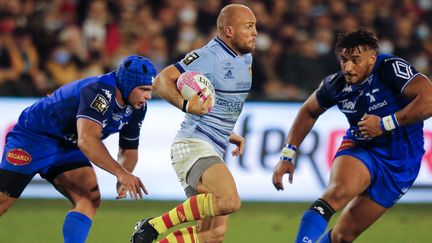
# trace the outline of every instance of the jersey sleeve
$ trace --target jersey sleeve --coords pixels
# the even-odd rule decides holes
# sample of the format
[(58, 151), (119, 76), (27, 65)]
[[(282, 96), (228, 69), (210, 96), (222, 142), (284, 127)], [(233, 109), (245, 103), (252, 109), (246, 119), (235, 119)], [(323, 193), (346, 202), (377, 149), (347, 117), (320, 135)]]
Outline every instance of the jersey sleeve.
[(402, 93), (404, 89), (411, 81), (415, 77), (420, 74), (415, 68), (406, 61), (400, 58), (391, 58), (384, 61), (382, 71), (382, 75), (384, 82), (388, 84), (398, 92)]
[(123, 149), (137, 149), (139, 144), (139, 140), (141, 127), (147, 111), (147, 103), (142, 109), (136, 110), (132, 113), (132, 116), (128, 123), (120, 130), (119, 135), (119, 147)]
[(76, 118), (85, 118), (89, 119), (98, 123), (102, 126), (104, 121), (112, 112), (112, 105), (111, 103), (112, 99), (115, 99), (115, 87), (99, 82), (95, 82), (83, 88), (80, 92), (80, 100), (77, 114)]
[(182, 60), (174, 64), (178, 70), (182, 73), (186, 71), (197, 71), (203, 73), (203, 74), (212, 73), (214, 66), (214, 59), (213, 54), (206, 50), (202, 49), (198, 49), (188, 53)]
[(316, 91), (316, 96), (318, 103), (322, 108), (327, 109), (328, 109), (335, 105), (336, 103), (334, 96), (335, 96), (334, 91), (333, 84), (332, 86), (334, 80), (336, 76), (336, 74), (332, 74), (334, 75), (327, 76), (320, 84), (317, 90)]

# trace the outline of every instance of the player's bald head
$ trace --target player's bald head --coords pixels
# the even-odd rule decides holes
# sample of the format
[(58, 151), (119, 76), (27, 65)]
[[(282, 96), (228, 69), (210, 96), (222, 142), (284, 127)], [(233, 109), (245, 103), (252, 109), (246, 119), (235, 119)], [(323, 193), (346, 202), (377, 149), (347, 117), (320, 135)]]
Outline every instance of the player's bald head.
[(241, 4), (231, 4), (226, 6), (221, 10), (217, 19), (217, 28), (219, 33), (223, 33), (223, 28), (226, 26), (232, 25), (236, 21), (244, 16), (248, 14), (252, 14), (253, 15), (252, 11), (246, 6)]

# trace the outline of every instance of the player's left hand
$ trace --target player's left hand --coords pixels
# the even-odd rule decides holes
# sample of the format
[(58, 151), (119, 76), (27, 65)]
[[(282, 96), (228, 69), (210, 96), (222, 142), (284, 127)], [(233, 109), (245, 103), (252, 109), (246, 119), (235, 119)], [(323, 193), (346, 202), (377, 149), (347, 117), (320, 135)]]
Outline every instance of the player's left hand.
[(276, 166), (275, 166), (273, 174), (272, 179), (273, 184), (277, 190), (284, 190), (283, 181), (283, 177), (285, 174), (289, 174), (289, 178), (288, 179), (290, 184), (292, 184), (294, 171), (294, 164), (291, 162), (283, 160), (280, 160)]
[(123, 185), (119, 182), (117, 180), (116, 186), (117, 194), (116, 199), (122, 199), (127, 197), (127, 191), (128, 193), (127, 187)]
[(244, 138), (241, 136), (234, 133), (231, 133), (229, 142), (236, 145), (237, 146), (232, 152), (232, 156), (235, 156), (242, 155), (244, 151)]
[(379, 136), (383, 134), (383, 132), (381, 128), (380, 123), (381, 118), (378, 116), (370, 114), (365, 114), (358, 123), (359, 129), (364, 138), (369, 139), (371, 139)]

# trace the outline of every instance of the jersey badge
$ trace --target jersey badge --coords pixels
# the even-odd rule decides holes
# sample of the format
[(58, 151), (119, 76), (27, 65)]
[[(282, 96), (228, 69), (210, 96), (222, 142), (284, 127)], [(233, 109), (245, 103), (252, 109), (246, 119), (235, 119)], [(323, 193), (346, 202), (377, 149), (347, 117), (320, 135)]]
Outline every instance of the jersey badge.
[(107, 111), (109, 107), (109, 103), (108, 102), (104, 96), (100, 94), (97, 94), (97, 95), (93, 101), (90, 106), (97, 111), (102, 114), (103, 114)]
[(195, 52), (191, 52), (187, 54), (183, 60), (183, 63), (188, 66), (189, 65), (194, 61), (198, 59), (199, 57), (199, 55)]
[(128, 105), (126, 108), (125, 112), (125, 116), (128, 116), (132, 114), (132, 110), (131, 106)]

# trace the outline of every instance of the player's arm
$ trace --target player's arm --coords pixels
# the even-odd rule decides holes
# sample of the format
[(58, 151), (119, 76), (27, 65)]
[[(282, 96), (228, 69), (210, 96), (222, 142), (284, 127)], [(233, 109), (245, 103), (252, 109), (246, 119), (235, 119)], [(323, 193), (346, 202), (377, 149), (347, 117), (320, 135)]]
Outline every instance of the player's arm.
[(78, 142), (78, 146), (87, 158), (99, 167), (116, 176), (119, 182), (125, 186), (131, 197), (136, 198), (142, 198), (142, 194), (141, 190), (146, 191), (141, 181), (136, 177), (131, 174), (121, 165), (114, 160), (101, 140), (102, 128), (100, 124), (89, 119), (83, 118), (78, 118), (77, 122)]
[(135, 168), (138, 161), (138, 150), (136, 149), (127, 149), (119, 148), (118, 157), (117, 162), (123, 166), (128, 172), (132, 173)]
[(244, 151), (244, 138), (241, 136), (233, 132), (232, 132), (229, 139), (229, 142), (235, 145), (236, 145), (236, 147), (232, 152), (232, 156), (235, 156), (242, 155)]
[(298, 147), (302, 142), (306, 136), (310, 131), (318, 118), (325, 110), (320, 106), (316, 97), (315, 91), (305, 102), (300, 109), (295, 119), (293, 124), (290, 129), (289, 133), (286, 140), (286, 144), (290, 144)]
[[(120, 147), (118, 153), (118, 157), (117, 162), (125, 168), (128, 172), (132, 173), (134, 170), (138, 161), (138, 150), (136, 149), (124, 149)], [(118, 195), (116, 198), (117, 199), (125, 198), (127, 194), (126, 187), (122, 186), (120, 182), (117, 182), (116, 187)], [(146, 193), (146, 194), (148, 193), (145, 189)]]
[(420, 74), (415, 77), (405, 88), (402, 93), (406, 97), (411, 101), (408, 105), (401, 110), (395, 113), (395, 116), (399, 125), (399, 126), (411, 124), (421, 121), (425, 120), (432, 116), (432, 84), (430, 80), (425, 76)]
[(177, 89), (176, 82), (181, 73), (179, 71), (173, 64), (167, 67), (157, 75), (153, 83), (154, 90), (158, 93), (160, 97), (164, 99), (174, 106), (181, 110), (183, 107), (183, 103), (184, 99), (183, 98)]
[(361, 120), (358, 124), (363, 136), (366, 138), (373, 138), (381, 135), (386, 131), (390, 131), (400, 126), (411, 124), (424, 120), (432, 116), (432, 96), (430, 95), (432, 92), (432, 82), (425, 76), (420, 74), (413, 78), (406, 86), (401, 93), (408, 99), (412, 101), (402, 109), (390, 115), (381, 118), (375, 115), (371, 115), (367, 114), (363, 116)]
[(153, 83), (154, 90), (158, 93), (160, 97), (164, 99), (174, 106), (185, 112), (199, 115), (206, 114), (211, 104), (211, 99), (208, 99), (203, 103), (198, 100), (200, 99), (199, 95), (195, 95), (190, 101), (186, 101), (181, 95), (177, 88), (176, 84), (177, 80), (181, 73), (174, 65), (170, 65), (158, 74)]
[(282, 150), (280, 160), (274, 169), (273, 176), (273, 184), (277, 190), (284, 190), (282, 179), (284, 174), (289, 174), (289, 182), (292, 183), (294, 168), (293, 160), (298, 146), (299, 146), (310, 131), (318, 118), (325, 110), (320, 106), (316, 97), (316, 92), (314, 92), (305, 102), (300, 109), (295, 119), (293, 124), (290, 129), (289, 133), (286, 140), (286, 144)]

